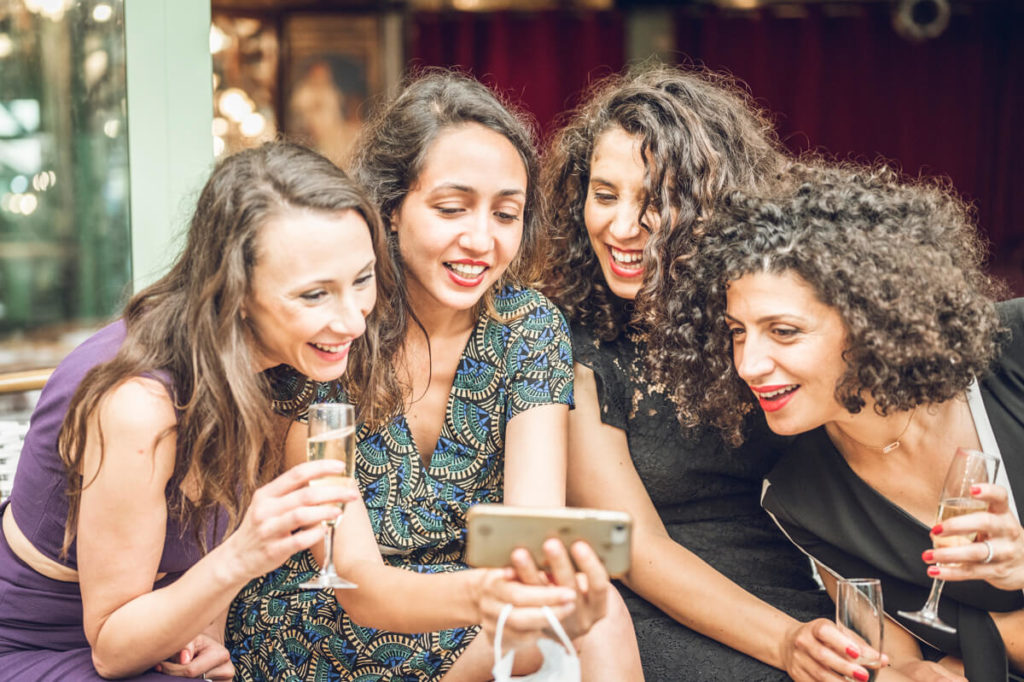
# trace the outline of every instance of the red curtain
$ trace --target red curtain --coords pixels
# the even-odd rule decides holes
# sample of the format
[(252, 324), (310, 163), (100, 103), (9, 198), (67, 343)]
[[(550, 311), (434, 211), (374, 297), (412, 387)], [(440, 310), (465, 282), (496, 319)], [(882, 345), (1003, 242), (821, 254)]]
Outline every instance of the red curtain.
[(619, 12), (544, 11), (540, 12), (456, 13), (415, 13), (412, 18), (410, 53), (413, 63), (426, 66), (459, 66), (470, 71), (473, 75), (519, 102), (536, 117), (544, 133), (550, 132), (558, 114), (575, 106), (582, 90), (593, 80), (620, 70), (624, 63), (625, 22)]
[(697, 13), (680, 11), (676, 14), (677, 47), (685, 55), (714, 69), (726, 69), (750, 85), (751, 93), (774, 114), (782, 139), (795, 151), (820, 148), (844, 158), (872, 161), (880, 157), (896, 162), (907, 172), (950, 176), (956, 189), (976, 204), (979, 223), (993, 243), (993, 266), (997, 273), (1009, 280), (1018, 295), (1024, 295), (1024, 204), (1014, 193), (1024, 186), (1024, 128), (1015, 118), (1024, 111), (1024, 2), (997, 2), (958, 6), (945, 32), (935, 39), (917, 45), (895, 33), (888, 3), (869, 3), (838, 13), (823, 5), (807, 4), (797, 16), (781, 16), (769, 10), (739, 14), (708, 8)]
[[(823, 149), (843, 158), (871, 161), (880, 157), (897, 162), (907, 173), (945, 174), (977, 208), (979, 223), (993, 242), (993, 266), (997, 273), (1008, 279), (1018, 295), (1024, 295), (1024, 203), (1014, 195), (1024, 184), (1024, 127), (1015, 118), (1024, 112), (1024, 1), (996, 0), (977, 4), (957, 3), (948, 28), (939, 38), (915, 45), (894, 31), (889, 3), (844, 4), (810, 3), (784, 15), (770, 8), (754, 12), (731, 12), (708, 5), (689, 5), (675, 13), (677, 45), (681, 58), (728, 71), (747, 83), (759, 102), (774, 113), (781, 137), (792, 150)], [(546, 133), (552, 131), (559, 113), (576, 105), (580, 90), (595, 78), (620, 69), (624, 62), (625, 22), (621, 13), (556, 11), (527, 13), (417, 13), (412, 16), (411, 57), (421, 65), (459, 65), (518, 100), (535, 115)]]

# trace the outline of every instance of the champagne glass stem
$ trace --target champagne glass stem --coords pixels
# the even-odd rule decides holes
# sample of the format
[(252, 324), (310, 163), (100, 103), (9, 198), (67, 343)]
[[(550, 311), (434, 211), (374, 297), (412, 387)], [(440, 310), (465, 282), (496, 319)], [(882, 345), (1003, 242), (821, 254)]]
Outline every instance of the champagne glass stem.
[(337, 520), (326, 522), (327, 527), (324, 539), (324, 544), (326, 556), (325, 565), (321, 573), (327, 577), (333, 577), (337, 575), (336, 569), (334, 563), (333, 551), (335, 530)]
[(922, 612), (930, 615), (936, 618), (938, 617), (938, 607), (940, 598), (944, 585), (944, 580), (936, 578), (933, 582), (929, 595), (925, 603), (921, 609)]

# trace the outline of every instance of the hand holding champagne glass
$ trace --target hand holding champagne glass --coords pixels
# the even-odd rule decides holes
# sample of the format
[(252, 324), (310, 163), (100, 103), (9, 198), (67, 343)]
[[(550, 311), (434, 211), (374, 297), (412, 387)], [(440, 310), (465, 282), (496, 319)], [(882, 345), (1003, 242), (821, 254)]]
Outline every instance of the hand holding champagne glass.
[[(885, 614), (884, 613), (880, 580), (876, 579), (849, 579), (837, 581), (836, 610), (836, 624), (842, 633), (857, 642), (857, 649), (862, 653), (856, 662), (868, 672), (867, 681), (874, 680), (882, 664), (881, 655), (874, 655), (869, 658), (867, 652), (882, 652)], [(860, 681), (866, 678), (856, 677)]]
[[(937, 523), (953, 517), (987, 510), (988, 505), (985, 501), (974, 498), (971, 494), (971, 487), (980, 483), (989, 483), (995, 480), (999, 465), (999, 459), (977, 450), (958, 448), (947, 472), (940, 499)], [(949, 633), (955, 633), (956, 629), (941, 620), (938, 613), (938, 605), (944, 583), (941, 579), (935, 578), (927, 601), (919, 611), (913, 612), (898, 611), (899, 615)], [(943, 533), (942, 535), (933, 535), (933, 541), (936, 547), (945, 547), (965, 545), (975, 541), (976, 533), (963, 535)]]
[[(345, 461), (345, 471), (343, 475), (333, 475), (311, 480), (310, 485), (324, 485), (349, 486), (354, 485), (355, 451), (355, 419), (353, 405), (341, 403), (323, 403), (310, 405), (308, 412), (307, 461), (330, 459)], [(303, 589), (340, 588), (355, 588), (357, 585), (339, 576), (336, 571), (333, 556), (334, 534), (337, 519), (326, 522), (325, 547), (325, 561), (317, 577), (300, 585)], [(344, 512), (344, 503), (339, 503), (340, 511)]]

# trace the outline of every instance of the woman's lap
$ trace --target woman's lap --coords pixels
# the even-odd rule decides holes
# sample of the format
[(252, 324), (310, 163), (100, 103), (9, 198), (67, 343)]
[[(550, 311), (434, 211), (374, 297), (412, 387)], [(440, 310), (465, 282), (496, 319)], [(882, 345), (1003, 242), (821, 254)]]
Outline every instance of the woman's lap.
[(440, 679), (477, 633), (474, 628), (459, 628), (419, 634), (395, 633), (358, 626), (341, 610), (331, 592), (302, 590), (296, 586), (315, 572), (315, 563), (308, 553), (299, 553), (279, 569), (249, 584), (236, 599), (229, 612), (227, 642), (237, 673), (245, 679), (291, 682), (332, 678), (340, 673), (344, 678), (368, 682), (398, 679), (420, 682)]

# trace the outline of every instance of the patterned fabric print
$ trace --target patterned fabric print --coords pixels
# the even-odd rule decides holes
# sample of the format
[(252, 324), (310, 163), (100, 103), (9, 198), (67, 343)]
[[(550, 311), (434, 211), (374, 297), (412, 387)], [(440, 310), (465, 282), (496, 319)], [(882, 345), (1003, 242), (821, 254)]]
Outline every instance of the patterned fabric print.
[[(363, 426), (359, 430), (356, 474), (383, 557), (388, 564), (420, 572), (446, 572), (464, 569), (465, 514), (473, 503), (502, 501), (505, 428), (510, 418), (534, 406), (572, 403), (573, 361), (568, 326), (556, 307), (536, 291), (507, 287), (494, 299), (500, 322), (483, 312), (462, 354), (448, 402), (446, 418), (428, 467), (423, 464), (403, 414), (376, 431)], [(237, 669), (244, 679), (323, 680), (439, 680), (476, 633), (476, 629), (455, 629), (419, 635), (396, 634), (356, 626), (326, 593), (295, 592), (295, 586), (316, 568), (310, 553), (298, 554), (276, 572), (250, 583), (233, 605), (229, 620), (229, 645)], [(332, 385), (317, 386), (317, 400), (343, 400)], [(285, 394), (300, 387), (301, 381), (281, 382)]]
[(231, 652), (236, 671), (235, 679), (256, 682), (375, 682), (379, 681), (424, 682), (441, 678), (476, 634), (476, 628), (458, 628), (422, 634), (398, 634), (357, 625), (337, 608), (337, 602), (329, 591), (300, 590), (297, 585), (317, 574), (318, 568), (310, 552), (300, 552), (280, 568), (249, 584), (232, 604), (228, 617), (225, 643)]

